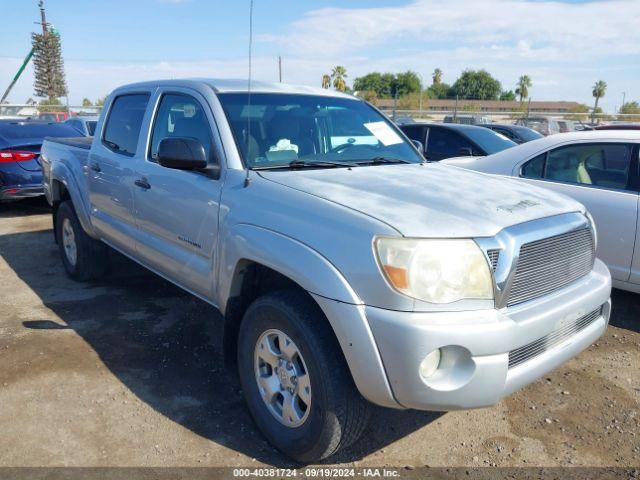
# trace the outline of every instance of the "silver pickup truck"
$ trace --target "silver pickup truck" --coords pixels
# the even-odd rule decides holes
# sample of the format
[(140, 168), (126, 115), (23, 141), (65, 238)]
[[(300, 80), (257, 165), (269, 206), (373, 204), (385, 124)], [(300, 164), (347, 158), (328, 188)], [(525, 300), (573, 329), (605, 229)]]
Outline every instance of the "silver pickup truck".
[(173, 80), (134, 84), (119, 88), (110, 95), (92, 139), (46, 140), (41, 150), (46, 196), (53, 208), (55, 236), (67, 274), (83, 282), (105, 273), (111, 247), (218, 308), (225, 318), (224, 343), (228, 358), (234, 359), (248, 407), (259, 429), (281, 451), (301, 462), (320, 460), (355, 441), (364, 429), (372, 403), (386, 407), (445, 411), (490, 406), (585, 349), (603, 333), (609, 320), (611, 280), (607, 268), (595, 256), (596, 236), (591, 218), (582, 205), (563, 196), (519, 182), (423, 161), (417, 149), (386, 117), (362, 100), (328, 90), (254, 82), (248, 90), (246, 81)]

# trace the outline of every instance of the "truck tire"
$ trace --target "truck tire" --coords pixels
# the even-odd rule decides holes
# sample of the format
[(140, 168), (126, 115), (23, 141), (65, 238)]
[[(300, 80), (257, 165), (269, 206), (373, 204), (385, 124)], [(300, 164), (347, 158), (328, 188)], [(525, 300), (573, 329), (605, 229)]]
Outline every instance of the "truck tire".
[(281, 452), (299, 462), (308, 463), (326, 458), (357, 440), (366, 426), (370, 412), (370, 404), (358, 393), (339, 345), (329, 324), (317, 304), (303, 291), (287, 290), (264, 295), (253, 302), (245, 313), (239, 329), (238, 360), (239, 375), (246, 401), (253, 418), (261, 432)]
[(71, 201), (65, 201), (59, 205), (56, 216), (56, 238), (64, 267), (68, 275), (72, 278), (79, 281), (85, 281), (98, 278), (104, 275), (107, 267), (108, 249), (105, 244), (88, 236), (80, 224)]

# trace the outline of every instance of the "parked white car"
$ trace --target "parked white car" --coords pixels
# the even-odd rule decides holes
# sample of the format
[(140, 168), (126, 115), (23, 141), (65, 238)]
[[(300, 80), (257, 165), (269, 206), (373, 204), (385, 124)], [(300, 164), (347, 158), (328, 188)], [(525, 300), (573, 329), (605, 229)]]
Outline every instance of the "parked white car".
[(444, 163), (487, 173), (518, 177), (530, 183), (544, 186), (554, 191), (568, 195), (584, 204), (594, 217), (598, 232), (597, 256), (605, 262), (611, 271), (614, 287), (640, 293), (640, 249), (638, 221), (638, 208), (640, 185), (639, 158), (640, 144), (640, 131), (592, 131), (559, 134), (523, 144), (486, 157), (468, 157), (443, 160)]

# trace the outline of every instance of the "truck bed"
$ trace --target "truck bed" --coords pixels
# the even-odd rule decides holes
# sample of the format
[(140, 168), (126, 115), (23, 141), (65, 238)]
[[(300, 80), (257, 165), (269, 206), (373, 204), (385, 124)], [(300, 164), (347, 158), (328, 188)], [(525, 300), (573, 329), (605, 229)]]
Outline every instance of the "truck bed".
[(90, 150), (91, 144), (93, 140), (93, 137), (72, 137), (68, 138), (54, 137), (44, 137), (48, 142), (52, 142), (70, 146), (79, 148), (87, 150)]

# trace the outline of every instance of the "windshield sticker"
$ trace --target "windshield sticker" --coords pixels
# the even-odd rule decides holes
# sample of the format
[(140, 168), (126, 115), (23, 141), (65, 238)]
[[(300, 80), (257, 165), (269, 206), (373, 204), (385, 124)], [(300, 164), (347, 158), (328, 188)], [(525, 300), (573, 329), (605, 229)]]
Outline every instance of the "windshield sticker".
[(398, 144), (404, 142), (399, 135), (391, 129), (391, 128), (387, 123), (383, 121), (378, 122), (374, 122), (366, 123), (363, 126), (369, 130), (384, 146), (388, 146)]

